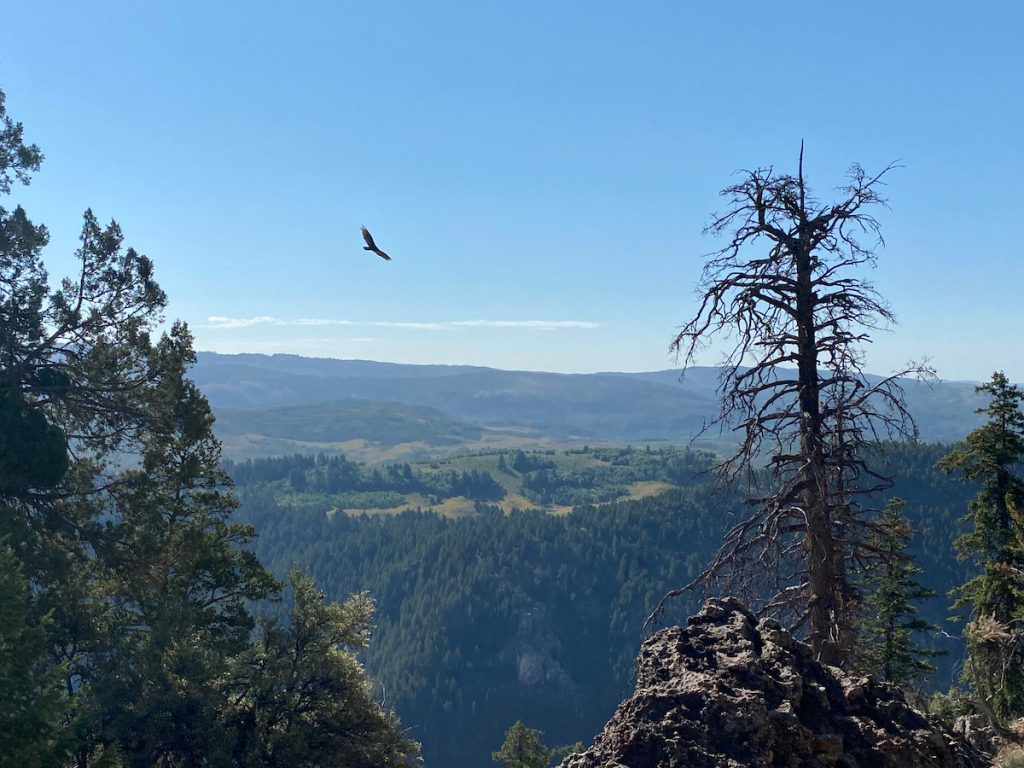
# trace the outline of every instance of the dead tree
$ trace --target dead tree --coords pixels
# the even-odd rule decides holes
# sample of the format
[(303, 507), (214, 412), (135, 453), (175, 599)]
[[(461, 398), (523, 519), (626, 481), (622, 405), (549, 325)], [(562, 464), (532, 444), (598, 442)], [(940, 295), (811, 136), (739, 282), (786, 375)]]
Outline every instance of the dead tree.
[(883, 243), (878, 223), (869, 210), (885, 203), (878, 190), (892, 165), (872, 177), (854, 164), (839, 202), (825, 205), (812, 197), (803, 175), (803, 147), (797, 176), (776, 174), (771, 168), (743, 172), (742, 181), (724, 190), (727, 211), (715, 216), (705, 232), (729, 238), (725, 246), (708, 257), (699, 286), (700, 305), (695, 317), (680, 330), (670, 346), (688, 368), (711, 340), (725, 338), (726, 350), (719, 386), (720, 412), (708, 425), (737, 430), (741, 439), (739, 449), (718, 468), (726, 480), (756, 476), (764, 463), (769, 467), (770, 487), (747, 499), (754, 513), (728, 531), (718, 556), (688, 589), (716, 582), (804, 630), (822, 661), (840, 665), (849, 647), (855, 588), (848, 572), (870, 557), (867, 534), (873, 520), (857, 499), (886, 485), (885, 478), (867, 465), (867, 448), (887, 440), (915, 435), (915, 425), (905, 406), (898, 379), (918, 366), (878, 381), (864, 374), (862, 350), (874, 331), (895, 321), (890, 308), (859, 271), (875, 263), (875, 249)]

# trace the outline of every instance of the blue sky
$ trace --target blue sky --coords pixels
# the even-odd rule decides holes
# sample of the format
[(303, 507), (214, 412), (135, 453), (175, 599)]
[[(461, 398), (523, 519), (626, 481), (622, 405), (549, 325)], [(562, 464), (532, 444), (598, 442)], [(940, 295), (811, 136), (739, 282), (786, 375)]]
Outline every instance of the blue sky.
[[(691, 313), (703, 256), (716, 245), (700, 233), (737, 169), (769, 165), (793, 171), (801, 138), (807, 143), (805, 171), (821, 197), (829, 196), (853, 161), (872, 171), (899, 159), (887, 189), (892, 209), (878, 211), (887, 244), (871, 277), (901, 321), (868, 350), (869, 368), (881, 373), (927, 355), (945, 379), (986, 379), (995, 368), (1024, 381), (1024, 253), (1019, 244), (1020, 180), (1024, 178), (1024, 4), (919, 2), (804, 3), (566, 2), (93, 2), (8, 5), (0, 71), (9, 111), (48, 157), (34, 183), (13, 196), (54, 235), (46, 257), (55, 276), (68, 271), (83, 209), (120, 222), (128, 243), (151, 256), (171, 301), (169, 315), (189, 321), (199, 348), (564, 371), (647, 370), (672, 367), (667, 343)], [(365, 224), (394, 259), (388, 264), (361, 250), (359, 226)]]

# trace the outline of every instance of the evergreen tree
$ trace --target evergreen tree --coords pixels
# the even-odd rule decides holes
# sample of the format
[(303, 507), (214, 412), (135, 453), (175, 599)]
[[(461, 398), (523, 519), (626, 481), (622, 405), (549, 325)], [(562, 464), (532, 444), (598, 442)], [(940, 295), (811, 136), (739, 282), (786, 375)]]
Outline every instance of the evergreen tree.
[(878, 551), (878, 560), (870, 570), (864, 586), (867, 595), (864, 605), (864, 616), (860, 629), (860, 666), (865, 670), (878, 675), (884, 680), (905, 686), (912, 685), (922, 677), (936, 672), (929, 660), (942, 653), (918, 644), (915, 639), (916, 633), (938, 629), (920, 616), (914, 602), (936, 596), (936, 591), (923, 587), (916, 579), (922, 571), (907, 550), (912, 536), (911, 527), (903, 515), (906, 502), (895, 497), (887, 503), (870, 544)]
[(973, 431), (938, 463), (940, 468), (982, 485), (980, 491), (969, 504), (966, 519), (972, 528), (955, 542), (960, 558), (972, 561), (982, 571), (957, 589), (955, 607), (969, 607), (971, 621), (966, 632), (970, 657), (966, 670), (983, 707), (990, 708), (997, 718), (1006, 719), (1024, 714), (1024, 652), (1021, 647), (1023, 635), (1019, 623), (1024, 617), (1024, 481), (1016, 472), (1024, 455), (1024, 392), (1010, 383), (1003, 372), (995, 372), (990, 382), (976, 388), (990, 396), (989, 406), (978, 410), (988, 416), (987, 422)]
[(528, 728), (518, 719), (508, 730), (503, 744), (499, 750), (493, 753), (492, 759), (505, 768), (547, 768), (553, 752), (546, 748), (539, 739), (543, 735), (540, 731)]
[(5, 541), (0, 541), (0, 768), (45, 768), (61, 766), (66, 756), (67, 739), (59, 731), (68, 704), (61, 693), (61, 670), (48, 665), (45, 624), (33, 623), (28, 586), (15, 555)]
[(404, 766), (419, 747), (398, 730), (394, 716), (375, 701), (371, 684), (353, 652), (368, 645), (374, 605), (366, 594), (355, 595), (341, 605), (326, 602), (309, 577), (294, 572), (290, 578), (295, 601), (290, 624), (283, 626), (272, 620), (263, 622), (260, 639), (238, 663), (228, 685), (232, 705), (225, 711), (225, 722), (233, 741), (233, 764), (254, 768), (285, 766), (292, 768), (383, 768)]
[(129, 471), (124, 484), (115, 491), (114, 524), (108, 533), (104, 554), (111, 576), (107, 593), (117, 607), (110, 615), (110, 642), (90, 658), (90, 669), (84, 674), (98, 709), (101, 741), (117, 744), (126, 766), (199, 765), (223, 749), (224, 735), (217, 726), (218, 712), (224, 705), (217, 686), (233, 658), (246, 650), (254, 624), (245, 602), (265, 599), (275, 593), (277, 584), (246, 548), (254, 537), (253, 529), (228, 521), (238, 502), (227, 489), (227, 477), (219, 465), (220, 447), (211, 430), (213, 419), (206, 400), (184, 376), (165, 380), (154, 392), (152, 417), (162, 425), (160, 431), (147, 437), (140, 467)]
[(987, 423), (971, 432), (964, 441), (938, 463), (945, 472), (959, 473), (965, 480), (979, 482), (982, 486), (977, 496), (970, 504), (966, 518), (973, 528), (957, 540), (956, 548), (963, 558), (972, 560), (984, 571), (960, 587), (958, 605), (969, 605), (973, 616), (988, 615), (1005, 624), (1019, 616), (1024, 603), (1019, 566), (1024, 565), (1024, 551), (1017, 540), (1022, 526), (1017, 512), (1024, 506), (1024, 481), (1014, 471), (1024, 455), (1024, 414), (1021, 410), (1024, 392), (1010, 384), (1004, 373), (996, 372), (989, 383), (980, 386), (976, 389), (991, 396), (990, 405), (977, 411), (988, 415)]
[[(311, 584), (298, 589), (293, 626), (269, 632), (254, 646), (250, 603), (276, 595), (278, 585), (250, 551), (254, 530), (229, 520), (238, 503), (222, 468), (209, 404), (186, 375), (195, 358), (189, 329), (179, 322), (158, 336), (165, 301), (148, 258), (124, 247), (117, 223), (102, 226), (87, 210), (78, 251), (79, 273), (51, 290), (41, 254), (49, 235), (20, 209), (0, 208), (0, 543), (0, 766), (141, 768), (281, 764), (235, 761), (237, 727), (228, 716), (260, 678), (237, 675), (240, 664), (286, 659), (294, 681), (281, 688), (294, 717), (312, 725), (287, 729), (290, 750), (306, 756), (287, 765), (391, 765), (393, 755), (413, 752), (389, 713), (382, 712), (368, 695), (369, 680), (350, 655), (338, 656), (336, 644), (361, 644), (369, 618), (362, 597), (343, 610), (307, 599)], [(26, 183), (43, 158), (36, 147), (23, 144), (22, 127), (8, 118), (0, 91), (0, 195), (8, 194), (14, 181)]]

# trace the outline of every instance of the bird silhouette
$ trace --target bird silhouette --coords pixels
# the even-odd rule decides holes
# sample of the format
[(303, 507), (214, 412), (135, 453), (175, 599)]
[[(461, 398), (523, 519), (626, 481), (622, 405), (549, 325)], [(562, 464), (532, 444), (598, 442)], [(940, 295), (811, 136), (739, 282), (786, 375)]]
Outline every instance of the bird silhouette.
[(366, 243), (364, 250), (370, 251), (376, 254), (386, 261), (390, 261), (391, 257), (386, 253), (377, 247), (372, 236), (364, 225), (361, 229), (363, 238)]

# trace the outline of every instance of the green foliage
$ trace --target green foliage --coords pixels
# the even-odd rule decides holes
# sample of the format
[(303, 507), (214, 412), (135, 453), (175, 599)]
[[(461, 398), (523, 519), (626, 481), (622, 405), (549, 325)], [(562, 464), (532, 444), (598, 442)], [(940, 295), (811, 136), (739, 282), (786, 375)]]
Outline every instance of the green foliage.
[[(709, 488), (690, 472), (688, 484), (654, 497), (575, 508), (570, 514), (553, 515), (537, 510), (505, 512), (490, 504), (477, 505), (478, 513), (451, 519), (419, 510), (386, 516), (327, 514), (333, 505), (328, 497), (280, 497), (274, 484), (259, 482), (252, 474), (239, 489), (243, 505), (238, 513), (261, 533), (254, 546), (262, 561), (280, 576), (300, 562), (334, 600), (367, 589), (377, 603), (375, 640), (362, 657), (405, 723), (413, 723), (427, 765), (468, 768), (486, 763), (511, 723), (525, 714), (557, 744), (591, 738), (628, 691), (643, 622), (665, 592), (694, 578), (720, 543), (723, 530), (741, 509), (738, 499)], [(907, 550), (924, 571), (921, 582), (942, 593), (964, 580), (969, 570), (950, 555), (963, 508), (976, 489), (938, 472), (933, 465), (946, 449), (943, 445), (894, 446), (881, 460), (895, 479), (894, 493), (907, 499), (906, 516), (918, 532)], [(557, 464), (561, 476), (592, 460), (607, 471), (640, 470), (641, 461), (666, 467), (675, 461), (673, 452), (592, 448), (590, 454), (536, 456)], [(437, 473), (497, 464), (498, 454), (437, 461)], [(949, 684), (953, 660), (961, 655), (955, 641), (937, 637), (952, 656), (936, 658), (938, 684)], [(944, 621), (949, 606), (941, 599), (920, 600), (920, 617), (932, 623)], [(697, 595), (671, 603), (666, 622), (681, 621), (697, 607)], [(431, 471), (428, 465), (411, 465), (413, 476)], [(319, 465), (320, 458), (304, 457), (310, 467)]]
[(362, 492), (347, 492), (330, 497), (332, 503), (340, 509), (393, 509), (406, 504), (406, 497), (394, 491), (364, 491)]
[[(46, 289), (46, 275), (38, 254), (49, 238), (45, 228), (33, 226), (20, 207), (11, 212), (0, 205), (0, 265), (3, 290), (0, 294), (0, 494), (22, 493), (33, 487), (52, 488), (68, 469), (64, 434), (51, 426), (42, 414), (30, 407), (21, 391), (32, 382), (52, 389), (54, 376), (44, 365), (39, 371), (19, 369), (25, 342), (39, 344), (44, 328), (39, 319)], [(8, 195), (14, 181), (29, 184), (31, 173), (38, 170), (43, 157), (37, 146), (23, 143), (23, 127), (6, 114), (5, 95), (0, 91), (0, 195)]]
[(23, 140), (23, 124), (14, 122), (6, 113), (6, 95), (0, 90), (0, 194), (8, 194), (14, 181), (29, 184), (31, 173), (38, 170), (44, 156), (36, 145), (26, 145)]
[(903, 514), (906, 502), (895, 497), (888, 502), (869, 542), (878, 554), (878, 561), (873, 563), (863, 586), (867, 595), (859, 628), (858, 667), (904, 687), (914, 685), (923, 677), (937, 671), (930, 660), (942, 652), (918, 643), (916, 637), (919, 633), (935, 631), (937, 627), (919, 616), (916, 602), (937, 595), (934, 590), (923, 587), (916, 578), (923, 573), (907, 550), (913, 532)]
[(587, 749), (581, 740), (574, 743), (560, 746), (552, 749), (552, 761), (556, 764), (558, 764), (567, 757), (574, 754), (581, 754)]
[(417, 504), (408, 497), (417, 493), (434, 506), (459, 496), (480, 503), (499, 503), (508, 512), (516, 505), (507, 498), (517, 493), (538, 507), (565, 506), (605, 503), (630, 495), (633, 483), (653, 481), (678, 486), (692, 485), (711, 465), (714, 457), (704, 452), (674, 449), (642, 451), (628, 447), (588, 451), (491, 453), (413, 464), (389, 464), (371, 468), (347, 459), (344, 455), (316, 456), (293, 455), (226, 463), (229, 472), (239, 487), (270, 489), (283, 504), (299, 506), (320, 502), (327, 508), (351, 510), (410, 508)]
[[(605, 720), (628, 684), (643, 620), (666, 590), (695, 575), (719, 539), (730, 502), (704, 489), (687, 489), (634, 502), (579, 508), (567, 516), (555, 516), (536, 510), (448, 519), (432, 513), (406, 512), (392, 516), (327, 515), (323, 505), (281, 507), (267, 489), (243, 488), (241, 515), (262, 533), (255, 544), (261, 558), (279, 573), (300, 561), (334, 598), (365, 588), (376, 598), (378, 631), (364, 658), (404, 721), (414, 723), (427, 765), (474, 765), (486, 760), (517, 713), (529, 711), (559, 743), (587, 737)], [(682, 600), (670, 616), (681, 621), (693, 603)], [(538, 659), (535, 671), (519, 664), (519, 657)]]
[(976, 710), (970, 697), (962, 690), (956, 687), (952, 687), (947, 691), (934, 693), (928, 701), (927, 709), (928, 713), (941, 718), (950, 728), (954, 725), (957, 718), (966, 715), (975, 714)]
[(228, 522), (238, 502), (225, 488), (227, 477), (219, 467), (219, 446), (209, 430), (213, 420), (205, 400), (192, 383), (180, 378), (163, 380), (153, 391), (150, 417), (162, 426), (160, 432), (146, 436), (139, 468), (125, 471), (122, 486), (115, 491), (114, 520), (106, 535), (107, 596), (116, 606), (107, 617), (110, 643), (89, 659), (90, 668), (86, 676), (97, 712), (97, 729), (105, 740), (118, 744), (126, 765), (152, 765), (197, 759), (197, 755), (216, 754), (226, 739), (216, 720), (224, 704), (216, 685), (234, 658), (246, 650), (253, 625), (246, 603), (272, 596), (278, 585), (246, 548), (253, 538), (252, 528)]
[(964, 670), (982, 702), (1004, 721), (1024, 714), (1024, 635), (1018, 627), (1024, 616), (1024, 514), (1024, 481), (1016, 472), (1024, 455), (1024, 394), (1000, 372), (995, 372), (990, 382), (977, 388), (990, 397), (989, 405), (978, 412), (988, 415), (987, 422), (973, 431), (938, 463), (941, 469), (981, 485), (977, 495), (969, 504), (966, 520), (972, 527), (955, 542), (960, 557), (974, 563), (981, 571), (957, 588), (955, 607), (969, 607), (971, 619), (966, 632), (970, 657)]
[(506, 733), (505, 739), (500, 749), (492, 754), (492, 759), (505, 768), (547, 768), (553, 752), (546, 748), (541, 742), (542, 731), (527, 728), (522, 722), (517, 720)]
[(60, 733), (60, 725), (67, 712), (67, 704), (61, 687), (63, 670), (48, 664), (46, 623), (33, 621), (29, 589), (17, 558), (5, 541), (0, 540), (0, 703), (0, 768), (45, 768), (62, 765), (66, 755), (67, 739)]
[[(232, 521), (238, 502), (220, 465), (221, 449), (212, 432), (213, 417), (207, 401), (186, 375), (195, 358), (188, 329), (178, 322), (158, 336), (166, 298), (155, 281), (151, 261), (123, 245), (118, 224), (102, 225), (86, 211), (78, 253), (79, 273), (51, 290), (40, 254), (49, 236), (20, 209), (0, 211), (0, 766), (112, 768), (272, 765), (281, 763), (233, 760), (252, 740), (240, 721), (230, 716), (259, 681), (241, 671), (291, 654), (289, 670), (308, 674), (276, 688), (312, 727), (286, 729), (292, 765), (390, 765), (391, 754), (410, 755), (415, 747), (398, 733), (394, 719), (371, 700), (364, 670), (338, 644), (362, 645), (369, 614), (362, 597), (343, 609), (312, 601), (309, 584), (298, 586), (294, 623), (254, 634), (253, 604), (278, 595), (278, 585), (251, 550), (255, 530)], [(7, 118), (0, 92), (0, 195), (37, 168), (42, 155), (22, 142), (22, 128)], [(324, 674), (324, 696), (308, 697), (306, 688), (321, 684), (313, 669)]]
[(526, 727), (521, 720), (517, 720), (506, 732), (504, 741), (500, 749), (492, 753), (492, 760), (505, 768), (546, 768), (550, 765), (558, 763), (568, 755), (582, 752), (586, 749), (580, 740), (573, 744), (550, 748), (545, 747), (541, 740), (544, 732)]
[(402, 766), (417, 753), (417, 745), (398, 731), (396, 719), (374, 700), (370, 683), (353, 652), (368, 646), (374, 605), (366, 593), (353, 596), (342, 605), (326, 602), (309, 577), (294, 572), (291, 577), (294, 603), (290, 622), (283, 626), (272, 620), (263, 621), (260, 638), (238, 662), (227, 687), (238, 692), (224, 716), (235, 738), (232, 764), (258, 768), (286, 765), (297, 768), (333, 766), (340, 768), (384, 768)]
[(63, 432), (47, 422), (43, 414), (29, 406), (14, 385), (0, 386), (0, 494), (21, 494), (32, 488), (53, 488), (63, 477), (68, 467), (67, 445)]
[(314, 457), (297, 455), (245, 461), (237, 464), (227, 462), (228, 470), (240, 486), (270, 486), (278, 497), (288, 504), (305, 504), (319, 499), (329, 507), (344, 509), (389, 509), (405, 506), (407, 502), (406, 494), (416, 493), (440, 500), (455, 497), (463, 497), (477, 501), (500, 501), (506, 494), (505, 488), (488, 472), (477, 469), (436, 471), (420, 469), (414, 471), (409, 464), (394, 464), (370, 469), (349, 460), (344, 456), (321, 456)]
[(1024, 594), (1019, 573), (1024, 561), (1024, 524), (1019, 511), (1024, 508), (1024, 482), (1014, 471), (1024, 455), (1024, 414), (1021, 410), (1024, 393), (1009, 383), (1004, 374), (996, 372), (989, 383), (979, 386), (978, 391), (990, 395), (991, 403), (978, 411), (988, 415), (987, 423), (973, 431), (938, 463), (945, 472), (960, 474), (965, 480), (979, 482), (982, 488), (969, 506), (966, 519), (972, 528), (957, 540), (956, 547), (962, 557), (972, 559), (984, 572), (965, 583), (958, 591), (960, 598), (958, 605), (969, 605), (973, 616), (990, 615), (1003, 622), (1019, 617), (1024, 606)]

